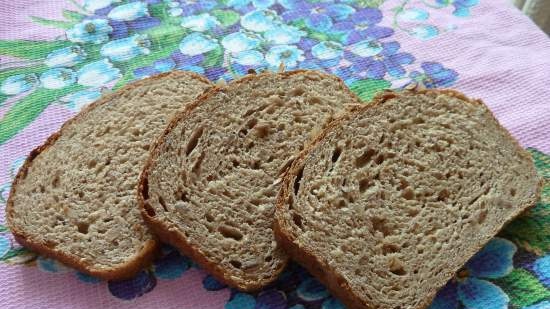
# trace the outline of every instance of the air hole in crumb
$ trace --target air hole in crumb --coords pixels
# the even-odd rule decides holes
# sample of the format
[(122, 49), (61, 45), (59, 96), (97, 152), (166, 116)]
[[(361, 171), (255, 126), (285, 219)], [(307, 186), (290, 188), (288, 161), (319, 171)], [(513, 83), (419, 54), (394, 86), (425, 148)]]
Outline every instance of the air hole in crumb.
[(211, 215), (213, 214), (207, 213), (205, 215), (205, 220), (206, 218), (207, 222), (214, 222), (215, 218)]
[(341, 209), (341, 208), (345, 208), (347, 205), (346, 201), (342, 199), (340, 199), (337, 204), (337, 207)]
[(300, 187), (300, 183), (303, 176), (303, 168), (304, 170), (303, 166), (298, 172), (296, 177), (294, 181), (294, 194), (297, 195)]
[(384, 244), (382, 247), (383, 254), (386, 255), (392, 253), (398, 252), (400, 248), (397, 245), (393, 244)]
[(260, 161), (256, 161), (258, 160), (254, 161), (251, 165), (251, 168), (255, 170), (260, 169)]
[(78, 232), (79, 232), (83, 234), (88, 234), (89, 224), (83, 222), (79, 222), (78, 224), (77, 222), (77, 226)]
[(485, 221), (487, 216), (488, 212), (487, 210), (482, 210), (479, 214), (478, 219), (478, 223), (481, 224)]
[(292, 217), (294, 224), (300, 228), (302, 228), (303, 227), (302, 218), (300, 215), (296, 214), (292, 214)]
[(516, 194), (516, 189), (515, 188), (511, 188), (510, 190), (510, 194), (513, 198)]
[(338, 160), (340, 156), (342, 151), (340, 147), (336, 147), (333, 152), (332, 157), (331, 159), (333, 163), (336, 163)]
[(439, 193), (437, 199), (437, 201), (445, 201), (450, 195), (449, 191), (446, 189), (442, 189)]
[(201, 152), (201, 153), (195, 162), (191, 170), (191, 172), (198, 176), (200, 175), (201, 171), (201, 166), (205, 156), (204, 152)]
[(258, 206), (263, 202), (259, 199), (253, 199), (249, 202), (256, 206)]
[(59, 185), (60, 179), (58, 175), (56, 175), (53, 180), (52, 182), (52, 186), (55, 188), (57, 188)]
[(81, 198), (81, 200), (84, 196), (84, 192), (80, 191), (78, 193), (79, 198)]
[(265, 262), (269, 262), (272, 261), (273, 257), (271, 256), (266, 256), (264, 259)]
[(242, 263), (238, 261), (232, 260), (229, 263), (235, 268), (240, 269), (242, 267)]
[(293, 209), (293, 196), (291, 195), (290, 194), (288, 199), (287, 203), (288, 201), (288, 206), (289, 210)]
[(305, 90), (303, 88), (299, 87), (297, 88), (296, 88), (292, 90), (291, 89), (290, 95), (293, 96), (300, 96), (304, 94), (305, 92)]
[(414, 199), (415, 195), (414, 191), (409, 187), (408, 187), (404, 189), (402, 193), (402, 197), (406, 199), (406, 200), (410, 200)]
[(417, 117), (413, 119), (413, 123), (416, 124), (421, 124), (425, 123), (424, 119), (420, 117)]
[(143, 146), (142, 144), (142, 149), (146, 151), (148, 151), (150, 146), (149, 144), (144, 144)]
[(386, 220), (382, 218), (373, 217), (371, 220), (374, 231), (375, 232), (379, 231), (380, 232), (382, 233), (384, 237), (389, 235), (391, 233), (390, 229), (386, 224)]
[(376, 153), (376, 151), (372, 149), (368, 149), (368, 150), (355, 160), (355, 165), (357, 168), (361, 168), (368, 164), (368, 163), (371, 159)]
[(220, 232), (220, 234), (226, 238), (229, 238), (239, 241), (243, 238), (243, 234), (237, 229), (229, 226), (223, 225), (218, 227), (218, 232)]
[(194, 150), (198, 143), (198, 141), (202, 135), (204, 130), (203, 127), (199, 127), (191, 136), (188, 143), (186, 147), (186, 151), (185, 151), (187, 156)]
[(253, 119), (248, 120), (246, 124), (246, 126), (248, 129), (252, 129), (258, 122), (259, 121), (255, 118), (251, 118)]
[(255, 127), (254, 129), (255, 131), (255, 135), (260, 138), (264, 138), (269, 135), (270, 131), (269, 125), (265, 124), (264, 125), (260, 125)]
[(375, 159), (375, 163), (379, 165), (383, 163), (385, 158), (384, 157), (381, 153), (380, 155), (378, 155)]
[(371, 186), (371, 182), (370, 179), (361, 179), (359, 182), (359, 189), (362, 194), (367, 188)]
[(315, 97), (309, 97), (308, 99), (308, 103), (311, 104), (318, 104), (322, 103), (322, 99), (318, 97), (314, 96)]
[(400, 189), (402, 190), (408, 187), (409, 186), (409, 182), (405, 179), (401, 179), (399, 180), (400, 182)]
[(164, 211), (168, 211), (166, 204), (163, 198), (161, 197), (163, 196), (158, 196), (158, 200), (161, 206), (163, 207)]
[(87, 165), (89, 169), (90, 168), (94, 168), (97, 164), (97, 160), (93, 159), (94, 160), (90, 160)]

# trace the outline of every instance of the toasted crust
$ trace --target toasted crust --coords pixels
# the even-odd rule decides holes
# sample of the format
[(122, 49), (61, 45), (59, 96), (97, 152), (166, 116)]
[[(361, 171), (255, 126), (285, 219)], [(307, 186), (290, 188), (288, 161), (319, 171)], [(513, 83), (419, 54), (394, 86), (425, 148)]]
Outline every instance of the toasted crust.
[[(273, 273), (271, 277), (258, 282), (249, 282), (243, 283), (236, 280), (231, 277), (227, 270), (212, 262), (207, 260), (197, 247), (193, 246), (186, 237), (164, 222), (153, 216), (154, 210), (146, 203), (145, 198), (148, 194), (148, 174), (152, 163), (159, 154), (159, 149), (166, 137), (180, 121), (184, 120), (195, 108), (201, 104), (208, 98), (218, 92), (222, 92), (226, 89), (255, 78), (259, 75), (266, 74), (275, 74), (266, 72), (258, 74), (250, 74), (241, 78), (228, 85), (218, 85), (205, 92), (175, 116), (162, 134), (152, 148), (149, 159), (145, 165), (140, 177), (138, 188), (138, 201), (142, 215), (149, 226), (161, 240), (170, 244), (177, 248), (183, 253), (189, 256), (202, 267), (207, 271), (213, 275), (216, 279), (240, 290), (249, 292), (258, 290), (276, 279), (283, 270), (286, 265), (288, 260), (284, 261), (279, 269)], [(285, 78), (298, 74), (315, 74), (326, 76), (326, 73), (304, 70), (293, 71), (277, 73)], [(359, 103), (360, 101), (356, 95), (350, 91), (340, 79), (338, 79), (343, 88)]]
[(126, 263), (111, 269), (98, 269), (90, 264), (84, 264), (78, 257), (59, 250), (52, 249), (45, 244), (34, 240), (28, 235), (18, 229), (13, 225), (12, 220), (14, 213), (13, 197), (17, 192), (17, 188), (19, 183), (26, 175), (35, 158), (54, 144), (64, 132), (67, 127), (72, 124), (77, 122), (95, 108), (108, 103), (112, 100), (135, 88), (145, 85), (151, 81), (165, 78), (181, 76), (185, 74), (190, 75), (197, 80), (209, 84), (211, 83), (205, 78), (197, 74), (190, 72), (174, 71), (161, 74), (131, 83), (117, 91), (107, 95), (87, 106), (75, 116), (64, 123), (60, 129), (49, 137), (43, 144), (32, 150), (17, 174), (12, 184), (6, 207), (6, 212), (7, 224), (15, 239), (22, 245), (45, 256), (56, 259), (63, 263), (84, 273), (106, 280), (119, 280), (131, 278), (144, 267), (151, 263), (157, 252), (160, 246), (158, 240), (150, 240), (146, 242), (140, 252)]
[[(291, 189), (291, 182), (294, 176), (303, 164), (306, 157), (334, 128), (339, 126), (352, 116), (370, 108), (383, 104), (392, 98), (399, 97), (399, 93), (391, 91), (384, 91), (373, 99), (371, 104), (357, 108), (345, 115), (335, 120), (316, 137), (310, 143), (298, 156), (291, 166), (283, 176), (282, 186), (277, 198), (276, 214), (273, 228), (276, 240), (285, 250), (290, 257), (308, 270), (350, 309), (371, 309), (378, 308), (376, 304), (364, 303), (359, 296), (354, 294), (346, 281), (325, 261), (310, 251), (300, 246), (296, 241), (288, 222), (284, 219), (283, 214), (286, 210), (286, 201)], [(458, 98), (472, 104), (484, 105), (483, 101), (470, 99), (458, 91), (448, 89), (434, 90), (423, 90), (408, 90), (416, 93), (427, 94), (431, 93), (444, 94)], [(509, 217), (499, 230), (526, 210), (534, 206), (540, 198), (543, 182), (540, 178), (534, 203), (523, 205), (517, 208), (515, 213)], [(487, 243), (480, 243), (476, 246), (471, 247), (469, 251), (464, 253), (460, 264), (464, 264)], [(439, 288), (431, 290), (428, 297), (419, 305), (413, 309), (425, 309), (429, 307)], [(526, 160), (532, 160), (528, 152), (524, 150), (514, 138), (506, 131), (509, 138), (514, 140), (516, 147)], [(452, 278), (458, 269), (452, 269), (442, 274), (448, 280)], [(498, 123), (497, 119), (491, 114), (494, 120)]]

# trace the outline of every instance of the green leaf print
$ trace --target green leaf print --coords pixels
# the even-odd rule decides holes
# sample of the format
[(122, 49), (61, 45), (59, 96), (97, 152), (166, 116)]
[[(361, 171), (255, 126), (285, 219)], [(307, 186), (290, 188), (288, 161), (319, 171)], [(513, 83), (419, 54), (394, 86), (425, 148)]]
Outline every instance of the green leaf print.
[(72, 27), (75, 23), (75, 22), (64, 21), (56, 20), (52, 20), (34, 16), (30, 16), (31, 20), (36, 23), (45, 26), (62, 29), (68, 29)]
[(362, 7), (378, 7), (383, 4), (386, 0), (354, 0), (353, 2), (359, 6)]
[(532, 156), (539, 175), (545, 178), (540, 202), (533, 208), (527, 211), (509, 224), (505, 228), (501, 233), (505, 237), (515, 242), (526, 250), (534, 253), (540, 256), (550, 252), (550, 160), (550, 156), (533, 149), (528, 149)]
[(5, 255), (0, 258), (0, 262), (1, 261), (12, 264), (24, 264), (30, 262), (36, 258), (36, 254), (33, 252), (23, 247), (18, 247), (20, 248), (11, 248)]
[(0, 224), (0, 233), (7, 232), (8, 230), (8, 228), (4, 225)]
[(0, 40), (0, 55), (4, 55), (34, 60), (35, 59), (43, 59), (53, 50), (69, 46), (73, 43), (66, 41), (40, 41), (18, 40)]
[(532, 148), (530, 148), (526, 149), (530, 152), (532, 156), (539, 175), (544, 178), (548, 180), (550, 180), (550, 156), (549, 156), (545, 154), (544, 153)]
[(521, 307), (528, 306), (541, 300), (550, 298), (550, 291), (546, 288), (529, 272), (523, 269), (514, 269), (510, 274), (505, 277), (495, 280), (494, 282), (501, 287), (504, 292), (509, 296), (511, 305)]
[(85, 17), (85, 15), (74, 11), (64, 9), (62, 14), (67, 20), (79, 22), (80, 21)]
[(60, 89), (51, 89), (39, 88), (32, 93), (18, 101), (4, 116), (0, 121), (0, 144), (4, 143), (36, 119), (49, 104), (70, 93), (84, 89), (86, 87), (76, 84), (71, 86)]
[(240, 17), (238, 13), (231, 10), (215, 10), (211, 12), (212, 15), (217, 18), (224, 27), (227, 27), (233, 25), (239, 21)]
[(365, 102), (371, 100), (377, 92), (386, 89), (390, 87), (391, 83), (385, 80), (364, 79), (366, 80), (361, 80), (353, 82), (350, 86), (350, 89), (359, 96), (360, 99)]
[(222, 64), (223, 60), (223, 52), (222, 48), (218, 46), (217, 48), (205, 54), (205, 59), (202, 64), (205, 67), (209, 67), (218, 66)]

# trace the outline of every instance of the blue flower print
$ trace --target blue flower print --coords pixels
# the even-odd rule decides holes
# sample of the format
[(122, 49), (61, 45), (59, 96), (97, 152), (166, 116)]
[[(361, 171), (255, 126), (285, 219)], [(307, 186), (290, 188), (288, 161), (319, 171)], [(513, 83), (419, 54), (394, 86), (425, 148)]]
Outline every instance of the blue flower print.
[(74, 26), (66, 31), (67, 38), (72, 42), (81, 43), (88, 43), (99, 44), (104, 42), (109, 39), (109, 34), (114, 30), (109, 24), (107, 20), (103, 19), (93, 19), (91, 20), (86, 20), (74, 25)]
[(232, 67), (239, 75), (243, 75), (247, 74), (250, 69), (258, 70), (259, 69), (265, 67), (265, 63), (264, 56), (261, 52), (254, 50), (247, 50), (238, 53), (232, 57), (232, 63), (233, 61)]
[(135, 20), (141, 17), (149, 16), (148, 7), (147, 9), (147, 4), (139, 1), (135, 1), (137, 2), (133, 2), (126, 4), (120, 5), (114, 8), (109, 12), (107, 16), (113, 20), (122, 21), (130, 21)]
[(386, 27), (381, 27), (376, 25), (382, 20), (382, 14), (380, 10), (372, 8), (364, 8), (357, 11), (344, 21), (339, 22), (334, 25), (334, 30), (344, 33), (344, 44), (353, 44), (367, 39), (376, 40), (391, 36), (393, 33), (393, 29)]
[(153, 290), (157, 283), (155, 276), (151, 273), (146, 271), (142, 271), (131, 279), (127, 280), (117, 281), (108, 281), (108, 287), (111, 294), (118, 298), (126, 300), (131, 300), (140, 296), (141, 296), (150, 291)]
[(217, 2), (213, 0), (181, 0), (178, 2), (171, 2), (175, 5), (171, 9), (179, 8), (178, 7), (182, 9), (182, 15), (187, 16), (196, 14), (202, 12), (207, 12), (213, 9), (217, 4)]
[(337, 42), (325, 41), (318, 44), (312, 47), (311, 52), (314, 57), (320, 60), (323, 67), (331, 67), (339, 63), (341, 57), (343, 54), (343, 49), (342, 45)]
[(315, 278), (311, 277), (302, 281), (298, 286), (296, 290), (298, 297), (303, 300), (308, 301), (315, 301), (324, 299), (330, 295), (327, 289), (318, 281)]
[(142, 17), (134, 20), (125, 22), (125, 25), (126, 23), (128, 29), (137, 32), (142, 31), (159, 26), (162, 23), (160, 19), (156, 17), (146, 16)]
[(410, 34), (413, 36), (423, 40), (428, 40), (438, 35), (439, 35), (439, 29), (436, 27), (432, 25), (420, 25), (415, 27), (410, 30)]
[(54, 68), (48, 70), (41, 74), (40, 78), (41, 86), (47, 89), (60, 89), (75, 83), (76, 79), (76, 75), (74, 71), (70, 69), (64, 68)]
[[(387, 43), (382, 43), (380, 51), (374, 55), (356, 62), (353, 65), (353, 69), (357, 72), (366, 72), (367, 77), (375, 79), (382, 79), (386, 73), (393, 77), (402, 77), (406, 72), (402, 65), (411, 64), (415, 59), (410, 53), (397, 53), (401, 45), (397, 42), (389, 42)], [(369, 47), (365, 47), (365, 54), (371, 54)], [(379, 47), (375, 47), (372, 52), (376, 51)]]
[(91, 90), (87, 89), (85, 90), (79, 91), (66, 96), (60, 99), (60, 101), (65, 103), (66, 107), (75, 112), (77, 112), (87, 105), (97, 100), (101, 96), (101, 92), (98, 90)]
[(146, 34), (134, 34), (133, 36), (121, 39), (111, 41), (107, 43), (102, 46), (100, 52), (102, 56), (110, 58), (113, 61), (126, 61), (140, 55), (146, 55), (150, 53), (149, 48), (151, 44)]
[(11, 246), (9, 239), (6, 237), (8, 236), (0, 235), (0, 258), (2, 258), (9, 250)]
[(422, 9), (414, 8), (409, 9), (400, 11), (397, 15), (398, 20), (409, 21), (422, 21), (428, 19), (429, 15), (430, 14), (426, 11)]
[(535, 262), (533, 266), (533, 270), (541, 282), (545, 287), (550, 288), (550, 255), (545, 255), (547, 256), (542, 257), (535, 261)]
[(275, 2), (274, 0), (253, 0), (252, 2), (254, 7), (257, 9), (266, 9), (272, 6)]
[(453, 15), (460, 17), (466, 17), (470, 15), (470, 8), (477, 5), (479, 2), (479, 0), (436, 0), (437, 3), (443, 6), (445, 6), (449, 4), (447, 3), (451, 3), (454, 7)]
[(434, 62), (425, 62), (421, 64), (421, 67), (424, 72), (414, 71), (410, 73), (410, 77), (414, 83), (421, 84), (427, 88), (431, 88), (448, 87), (454, 84), (458, 77), (458, 74), (454, 70), (445, 68), (441, 64)]
[(229, 302), (225, 303), (224, 309), (255, 309), (256, 301), (254, 297), (252, 295), (244, 293), (237, 292), (237, 293), (233, 295)]
[(23, 165), (26, 159), (25, 155), (16, 159), (10, 164), (9, 169), (9, 174), (12, 180), (13, 179), (14, 179), (17, 174), (19, 170)]
[(239, 53), (239, 52), (256, 48), (260, 44), (261, 40), (255, 35), (250, 33), (240, 32), (236, 32), (228, 35), (224, 37), (221, 41), (222, 46), (228, 51), (232, 53)]
[(116, 2), (120, 2), (122, 0), (85, 0), (83, 5), (84, 9), (90, 12), (94, 12), (97, 10), (105, 8)]
[(3, 94), (8, 95), (15, 95), (31, 90), (38, 82), (38, 77), (34, 74), (20, 74), (16, 75), (13, 75), (5, 79), (0, 86), (0, 90)]
[(154, 271), (157, 278), (169, 280), (180, 278), (179, 277), (186, 271), (191, 267), (192, 262), (186, 257), (181, 255), (175, 249), (161, 258), (155, 261), (154, 266)]
[(525, 309), (546, 309), (550, 308), (550, 301), (543, 301), (537, 304), (522, 308)]
[(246, 7), (251, 1), (252, 0), (228, 0), (226, 4), (229, 7), (237, 9), (242, 9)]
[(217, 291), (225, 288), (228, 286), (223, 283), (219, 281), (212, 276), (211, 275), (207, 275), (203, 280), (202, 283), (204, 288), (209, 291)]
[(215, 49), (219, 46), (216, 40), (213, 39), (208, 36), (195, 32), (190, 34), (183, 38), (179, 45), (180, 52), (186, 55), (193, 56), (206, 53), (207, 52)]
[(248, 30), (258, 32), (264, 32), (274, 27), (278, 24), (280, 24), (277, 13), (271, 10), (257, 10), (250, 12), (241, 17), (241, 21), (240, 22), (242, 27)]
[(56, 260), (39, 256), (38, 256), (36, 260), (37, 266), (39, 269), (45, 272), (54, 273), (65, 273), (70, 271), (70, 269), (62, 264)]
[(494, 279), (503, 277), (509, 274), (513, 269), (513, 257), (517, 249), (515, 245), (509, 241), (501, 238), (494, 238), (480, 251), (466, 263), (464, 270), (459, 272), (456, 279), (451, 280), (437, 295), (429, 309), (457, 309), (460, 302), (467, 308), (500, 309), (504, 309), (508, 308), (509, 298), (500, 288), (492, 283), (480, 278)]
[(258, 51), (254, 50), (248, 50), (237, 53), (232, 59), (232, 61), (241, 65), (250, 66), (260, 66), (264, 64), (264, 57), (262, 53)]
[(321, 309), (346, 309), (346, 308), (338, 299), (331, 297), (327, 299), (322, 303)]
[(280, 25), (282, 26), (275, 27), (268, 30), (262, 35), (268, 43), (276, 45), (285, 44), (295, 44), (299, 42), (302, 37), (306, 36), (306, 32), (302, 31), (296, 27), (284, 25)]
[(196, 71), (193, 69), (189, 69), (187, 68), (194, 67), (198, 67), (198, 66), (204, 59), (204, 55), (200, 54), (191, 56), (183, 54), (178, 50), (171, 55), (171, 59), (174, 60), (176, 68), (180, 70), (185, 70)]
[(88, 64), (84, 66), (77, 72), (77, 76), (78, 84), (85, 86), (99, 87), (109, 82), (117, 79), (121, 77), (120, 70), (116, 68), (110, 63), (108, 59), (103, 59)]
[(89, 275), (81, 272), (77, 272), (76, 275), (76, 276), (80, 281), (91, 284), (96, 284), (102, 282), (102, 280), (100, 279)]
[(263, 291), (259, 293), (256, 299), (256, 304), (255, 309), (287, 309), (287, 301), (284, 293), (275, 289), (269, 289)]
[(189, 16), (183, 18), (182, 21), (181, 26), (189, 29), (193, 31), (204, 32), (212, 29), (216, 27), (221, 25), (219, 21), (214, 17), (207, 13), (202, 14)]
[(168, 72), (172, 70), (176, 67), (176, 62), (171, 58), (166, 58), (164, 59), (160, 59), (154, 62), (153, 64), (153, 68), (159, 72)]
[(44, 64), (49, 67), (71, 67), (81, 62), (86, 59), (86, 53), (79, 45), (75, 45), (55, 50), (49, 53), (44, 61)]
[(292, 69), (296, 67), (299, 62), (305, 60), (303, 51), (292, 45), (278, 45), (270, 48), (265, 57), (266, 60), (270, 67), (275, 70), (278, 69), (282, 62), (286, 69)]
[(319, 3), (313, 3), (305, 1), (295, 0), (284, 0), (279, 3), (288, 10), (281, 15), (285, 21), (292, 21), (302, 19), (304, 20), (307, 27), (321, 32), (329, 30), (332, 26), (334, 21), (340, 21), (346, 19), (351, 14), (355, 12), (355, 9), (345, 4)]

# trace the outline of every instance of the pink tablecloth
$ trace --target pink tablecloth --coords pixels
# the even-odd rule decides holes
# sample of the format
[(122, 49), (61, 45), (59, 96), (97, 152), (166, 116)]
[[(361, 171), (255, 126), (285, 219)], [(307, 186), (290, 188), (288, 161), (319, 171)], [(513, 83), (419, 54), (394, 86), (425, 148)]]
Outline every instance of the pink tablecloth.
[[(550, 39), (506, 0), (356, 0), (328, 1), (272, 0), (170, 1), (153, 0), (141, 1), (102, 0), (75, 2), (65, 0), (45, 1), (22, 0), (0, 2), (0, 223), (0, 308), (229, 308), (343, 308), (323, 287), (300, 268), (293, 265), (277, 283), (258, 294), (243, 294), (226, 288), (170, 248), (166, 248), (162, 258), (135, 278), (125, 282), (100, 282), (22, 249), (13, 240), (5, 226), (4, 207), (11, 181), (28, 152), (41, 143), (66, 120), (106, 91), (136, 79), (175, 69), (196, 71), (213, 80), (234, 78), (250, 68), (274, 69), (283, 61), (288, 69), (299, 68), (322, 69), (338, 75), (365, 100), (382, 88), (398, 88), (413, 83), (421, 83), (428, 87), (454, 87), (473, 97), (482, 98), (524, 147), (530, 147), (542, 176), (550, 177), (550, 123)], [(550, 236), (549, 201), (550, 189), (546, 188), (543, 202), (524, 218), (516, 221), (484, 250), (496, 256), (491, 263), (482, 264), (489, 268), (502, 264), (505, 271), (485, 278), (481, 276), (450, 282), (431, 308), (550, 308)]]

